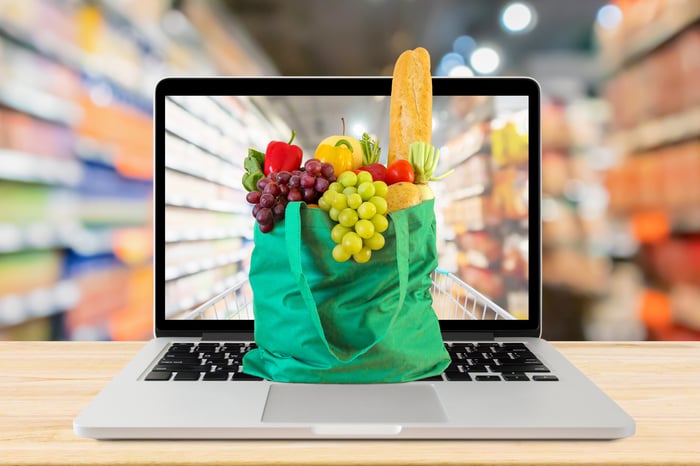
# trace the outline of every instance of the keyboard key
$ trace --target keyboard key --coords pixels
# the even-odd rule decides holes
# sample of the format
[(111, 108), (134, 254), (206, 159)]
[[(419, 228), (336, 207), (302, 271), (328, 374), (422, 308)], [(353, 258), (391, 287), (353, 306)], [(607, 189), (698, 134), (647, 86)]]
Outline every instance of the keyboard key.
[(551, 375), (533, 375), (531, 380), (538, 381), (557, 381), (559, 380), (557, 376)]
[(158, 371), (169, 372), (173, 371), (175, 369), (171, 366), (156, 365), (152, 370), (158, 372)]
[(162, 360), (168, 360), (187, 359), (197, 360), (197, 355), (193, 353), (181, 353), (183, 352), (172, 353), (168, 352), (163, 356)]
[(244, 381), (242, 380), (251, 381), (256, 381), (263, 380), (262, 378), (244, 373), (243, 372), (239, 372), (234, 374), (231, 380), (236, 381)]
[(174, 378), (175, 381), (194, 381), (199, 380), (200, 376), (200, 372), (177, 372)]
[(179, 343), (173, 343), (172, 342), (171, 347), (185, 347), (192, 348), (194, 345), (194, 343), (189, 343), (191, 342), (186, 343), (182, 342), (177, 342)]
[(527, 375), (520, 373), (522, 374), (502, 374), (503, 379), (507, 381), (529, 381), (529, 379)]
[(203, 378), (203, 380), (225, 381), (228, 380), (229, 374), (226, 372), (209, 372), (211, 373), (206, 373)]
[(536, 372), (550, 372), (546, 366), (542, 365), (519, 365), (515, 364), (511, 365), (493, 365), (489, 366), (492, 372), (511, 373)]
[(444, 381), (444, 380), (441, 375), (437, 375), (435, 376), (427, 377), (422, 379), (416, 380), (419, 382), (440, 382)]
[(475, 378), (476, 381), (500, 381), (501, 379), (499, 376), (495, 375), (477, 375)]
[(226, 343), (222, 346), (223, 350), (227, 352), (231, 352), (240, 353), (240, 348), (246, 345), (244, 344), (246, 343)]
[(151, 371), (145, 378), (146, 381), (165, 381), (169, 380), (172, 374), (170, 371), (165, 372), (163, 371)]
[(472, 379), (468, 372), (458, 372), (451, 371), (449, 372), (445, 372), (445, 377), (446, 375), (447, 380), (454, 381), (471, 381)]
[(485, 365), (473, 365), (469, 366), (464, 366), (464, 370), (471, 373), (478, 372), (488, 372), (488, 371)]
[(506, 342), (501, 345), (505, 348), (511, 349), (518, 348), (526, 348), (525, 344), (523, 343), (514, 342), (512, 343)]
[(201, 361), (197, 359), (185, 359), (179, 358), (181, 359), (163, 359), (159, 361), (158, 365), (163, 366), (169, 366), (175, 368), (175, 367), (180, 368), (183, 366), (196, 367), (201, 365)]

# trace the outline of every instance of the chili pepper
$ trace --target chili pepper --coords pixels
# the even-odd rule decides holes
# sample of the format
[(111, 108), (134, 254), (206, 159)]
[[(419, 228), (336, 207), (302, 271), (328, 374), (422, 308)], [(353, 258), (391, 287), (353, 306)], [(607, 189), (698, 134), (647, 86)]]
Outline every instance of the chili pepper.
[(354, 156), (353, 157), (352, 145), (345, 139), (339, 139), (335, 145), (323, 144), (319, 145), (315, 153), (314, 157), (322, 162), (330, 163), (333, 166), (335, 175), (339, 176), (342, 172), (347, 171), (352, 169)]
[(299, 169), (301, 165), (303, 151), (299, 146), (291, 144), (295, 137), (296, 132), (292, 131), (291, 139), (287, 143), (280, 141), (271, 141), (266, 148), (264, 163), (264, 174), (268, 176), (270, 172), (291, 171)]
[(254, 149), (249, 148), (248, 155), (244, 160), (244, 167), (246, 171), (243, 175), (242, 180), (242, 184), (247, 191), (258, 191), (257, 182), (264, 176), (262, 167), (264, 162), (264, 154)]

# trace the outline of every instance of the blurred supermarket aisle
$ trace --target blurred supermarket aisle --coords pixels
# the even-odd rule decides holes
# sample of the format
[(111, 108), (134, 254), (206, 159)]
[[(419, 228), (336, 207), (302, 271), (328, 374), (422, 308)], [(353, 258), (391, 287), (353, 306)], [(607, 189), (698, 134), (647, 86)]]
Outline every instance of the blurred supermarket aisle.
[[(521, 3), (445, 0), (415, 3), (408, 9), (398, 0), (362, 0), (354, 8), (335, 0), (276, 1), (270, 0), (169, 1), (0, 0), (0, 262), (0, 339), (140, 339), (149, 337), (152, 324), (151, 211), (152, 163), (151, 94), (154, 83), (165, 75), (348, 74), (388, 74), (399, 51), (422, 44), (432, 53), (435, 75), (532, 75), (543, 86), (543, 291), (546, 339), (700, 339), (700, 90), (700, 2), (689, 0), (633, 0), (576, 2), (545, 0)], [(176, 103), (182, 127), (196, 123), (204, 142), (194, 145), (172, 135), (170, 178), (196, 191), (199, 205), (185, 205), (187, 200), (168, 199), (173, 211), (198, 215), (210, 224), (180, 245), (179, 238), (170, 238), (179, 262), (168, 271), (181, 300), (189, 310), (217, 284), (233, 280), (245, 267), (247, 241), (236, 224), (240, 208), (233, 157), (242, 157), (251, 140), (270, 138), (265, 130), (291, 118), (281, 106), (249, 106), (229, 100), (194, 109)], [(484, 160), (517, 157), (517, 117), (509, 122), (484, 113), (488, 106), (468, 99), (460, 103), (465, 125), (459, 133), (444, 136), (446, 153), (459, 173), (446, 181), (459, 204), (474, 213), (444, 246), (466, 279), (516, 313), (528, 312), (524, 296), (502, 294), (504, 280), (516, 285), (522, 274), (526, 245), (516, 229), (506, 235), (508, 248), (494, 250), (494, 238), (478, 229), (491, 213), (484, 207), (497, 198), (514, 225), (523, 213), (517, 202), (518, 169), (491, 170)], [(261, 131), (244, 139), (233, 137), (238, 118), (256, 119)], [(298, 123), (311, 135), (315, 125), (301, 113)], [(345, 19), (342, 29), (334, 27), (339, 7)], [(207, 171), (190, 163), (196, 158), (209, 162)], [(437, 114), (437, 132), (445, 115)]]

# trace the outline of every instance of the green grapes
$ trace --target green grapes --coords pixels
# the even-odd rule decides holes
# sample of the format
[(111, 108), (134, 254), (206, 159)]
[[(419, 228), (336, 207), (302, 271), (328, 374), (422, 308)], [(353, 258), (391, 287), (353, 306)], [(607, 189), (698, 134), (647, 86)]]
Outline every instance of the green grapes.
[(347, 171), (340, 174), (335, 182), (331, 183), (328, 189), (318, 201), (319, 208), (328, 213), (330, 219), (336, 223), (331, 230), (330, 235), (335, 245), (332, 251), (332, 257), (338, 262), (346, 262), (351, 258), (357, 263), (361, 264), (371, 261), (372, 251), (377, 251), (383, 248), (385, 244), (385, 239), (382, 233), (388, 229), (389, 223), (386, 216), (387, 208), (386, 196), (388, 192), (386, 183), (379, 181), (373, 181), (370, 173), (363, 171), (356, 174), (351, 171)]

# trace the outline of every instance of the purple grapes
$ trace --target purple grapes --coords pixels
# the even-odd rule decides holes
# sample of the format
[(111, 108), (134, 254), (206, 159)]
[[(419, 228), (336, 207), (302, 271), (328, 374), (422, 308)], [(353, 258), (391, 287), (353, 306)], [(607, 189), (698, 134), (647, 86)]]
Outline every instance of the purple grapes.
[(328, 163), (323, 163), (321, 166), (321, 175), (325, 178), (329, 178), (334, 175), (334, 170), (332, 165)]
[(288, 201), (292, 202), (301, 201), (303, 197), (299, 190), (300, 189), (292, 188), (289, 193), (287, 197)]
[(257, 204), (259, 201), (261, 196), (261, 192), (257, 191), (250, 191), (246, 196), (246, 201), (251, 204)]
[(308, 173), (305, 173), (305, 174), (301, 176), (300, 182), (300, 186), (303, 188), (311, 188), (314, 186), (316, 179), (315, 177)]
[(267, 193), (263, 193), (261, 197), (259, 203), (263, 208), (272, 208), (276, 201), (275, 197), (271, 194)]
[(327, 179), (318, 177), (320, 178), (316, 178), (314, 187), (317, 192), (320, 193), (324, 193), (328, 188), (330, 183)]
[(275, 223), (284, 219), (286, 206), (290, 202), (298, 202), (303, 201), (309, 204), (316, 203), (322, 194), (328, 190), (330, 183), (336, 180), (332, 165), (323, 163), (316, 159), (310, 159), (305, 162), (303, 170), (272, 172), (266, 177), (259, 180), (257, 186), (259, 190), (250, 192), (246, 195), (246, 201), (253, 204), (252, 213), (258, 224), (259, 229), (263, 234), (272, 231)]

